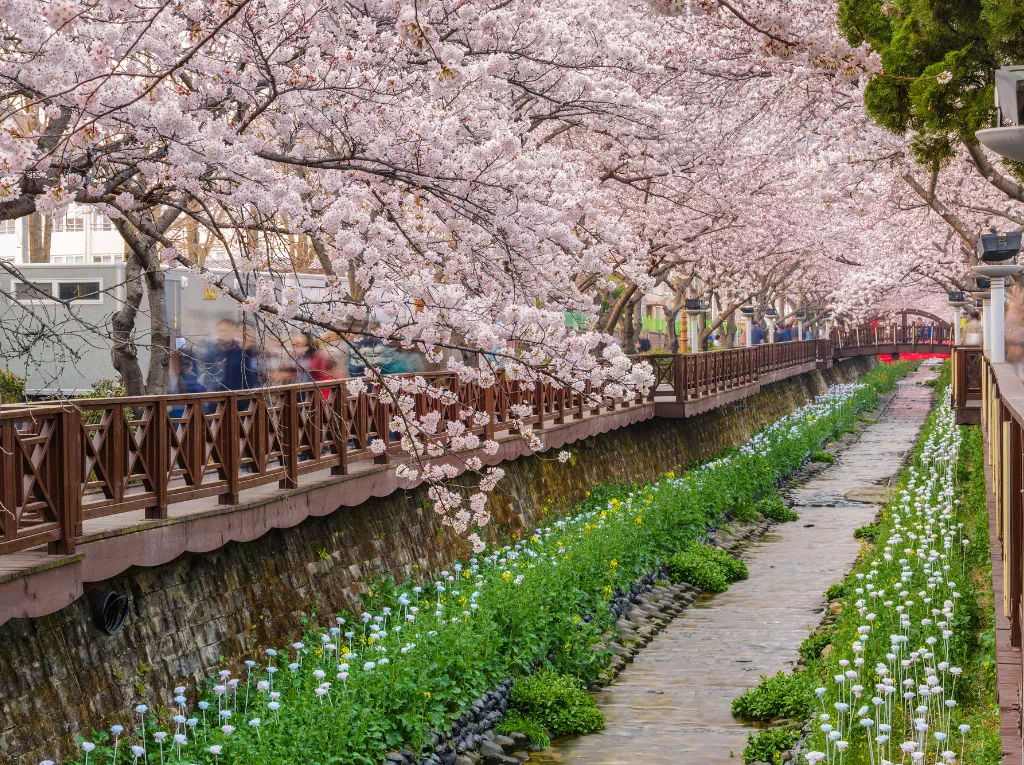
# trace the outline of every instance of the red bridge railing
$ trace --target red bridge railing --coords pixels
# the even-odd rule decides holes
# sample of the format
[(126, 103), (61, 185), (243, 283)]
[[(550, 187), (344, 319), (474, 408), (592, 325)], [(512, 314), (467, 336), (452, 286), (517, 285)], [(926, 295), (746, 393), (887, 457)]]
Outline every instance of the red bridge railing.
[[(386, 464), (402, 455), (400, 436), (390, 427), (397, 407), (379, 382), (365, 380), (366, 390), (353, 396), (344, 380), (241, 391), (66, 401), (59, 404), (0, 407), (0, 555), (45, 545), (52, 554), (71, 554), (87, 520), (138, 510), (150, 519), (167, 518), (169, 505), (214, 496), (223, 504), (237, 504), (243, 490), (277, 481), (282, 488), (296, 488), (302, 475), (323, 469), (342, 476), (356, 464)], [(412, 391), (415, 413), (438, 415), (436, 443), (447, 444), (446, 423), (458, 421), (485, 439), (516, 428), (512, 407), (526, 407), (530, 413), (522, 422), (535, 428), (645, 403), (638, 397), (627, 400), (609, 398), (587, 384), (582, 391), (558, 386), (549, 381), (523, 382), (502, 378), (486, 389), (448, 373), (423, 373)], [(686, 403), (747, 385), (772, 374), (832, 359), (833, 339), (772, 344), (697, 354), (646, 354), (634, 358), (652, 363), (656, 382), (646, 401)]]

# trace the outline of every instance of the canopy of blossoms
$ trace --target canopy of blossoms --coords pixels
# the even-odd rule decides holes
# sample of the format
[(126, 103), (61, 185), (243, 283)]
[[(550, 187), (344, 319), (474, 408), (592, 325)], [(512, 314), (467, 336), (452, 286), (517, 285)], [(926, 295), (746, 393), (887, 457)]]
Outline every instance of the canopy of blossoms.
[[(905, 140), (882, 132), (863, 113), (861, 89), (870, 77), (885, 76), (868, 46), (851, 47), (837, 32), (833, 0), (688, 1), (594, 0), (482, 2), (478, 0), (369, 0), (359, 5), (333, 0), (0, 0), (0, 220), (61, 212), (73, 203), (93, 204), (112, 217), (149, 272), (162, 262), (191, 268), (262, 321), (357, 336), (371, 334), (446, 359), (464, 381), (490, 386), (500, 365), (507, 377), (581, 388), (588, 381), (612, 396), (643, 390), (653, 382), (648, 366), (632, 364), (604, 332), (614, 326), (614, 305), (663, 284), (696, 297), (714, 294), (724, 310), (781, 297), (860, 320), (927, 301), (965, 280), (964, 237), (950, 234), (949, 216), (908, 185), (936, 186), (907, 159)], [(964, 226), (975, 231), (1001, 202), (963, 167), (946, 170)], [(314, 299), (267, 276), (296, 268), (290, 253), (299, 239), (310, 246), (329, 287)], [(184, 219), (224, 249), (229, 274), (209, 272), (171, 232)], [(406, 408), (407, 448), (424, 453), (426, 430)], [(567, 310), (589, 316), (586, 331), (566, 328)], [(238, 276), (253, 273), (253, 289), (240, 288)], [(437, 490), (442, 506), (461, 503)]]

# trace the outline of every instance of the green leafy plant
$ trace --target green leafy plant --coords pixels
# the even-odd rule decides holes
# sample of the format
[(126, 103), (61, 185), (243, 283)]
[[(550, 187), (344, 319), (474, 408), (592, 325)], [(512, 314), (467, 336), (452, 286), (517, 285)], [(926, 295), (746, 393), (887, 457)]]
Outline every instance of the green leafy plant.
[(812, 681), (805, 673), (789, 674), (780, 671), (776, 676), (768, 677), (762, 676), (760, 684), (754, 688), (749, 689), (733, 701), (732, 706), (733, 715), (740, 718), (767, 722), (779, 718), (805, 719), (813, 712), (814, 698)]
[(0, 404), (8, 404), (21, 402), (24, 399), (26, 379), (12, 372), (8, 368), (0, 369)]
[(757, 504), (757, 511), (766, 518), (781, 522), (789, 522), (798, 520), (800, 516), (787, 507), (781, 498), (776, 495), (760, 500)]
[(604, 728), (604, 715), (584, 689), (577, 678), (550, 670), (540, 672), (520, 678), (514, 683), (511, 694), (511, 707), (521, 717), (531, 719), (554, 736), (581, 733), (589, 733)]
[(717, 548), (691, 541), (683, 550), (670, 558), (666, 564), (671, 578), (674, 583), (686, 582), (692, 584), (705, 591), (712, 592), (723, 592), (731, 582), (747, 578), (748, 574), (746, 564), (741, 560), (733, 558), (724, 551)]
[(824, 594), (825, 598), (830, 601), (835, 600), (844, 596), (846, 588), (844, 582), (838, 582), (829, 586), (829, 587)]
[(824, 450), (816, 450), (811, 455), (811, 461), (818, 463), (834, 464), (836, 460), (835, 456)]
[(758, 735), (750, 734), (743, 755), (746, 765), (757, 762), (765, 762), (778, 765), (782, 762), (782, 754), (794, 747), (799, 739), (796, 732), (785, 728), (772, 728), (761, 731)]
[(525, 716), (515, 709), (511, 709), (505, 715), (504, 719), (495, 728), (496, 732), (503, 735), (509, 735), (517, 732), (525, 735), (531, 740), (531, 749), (538, 751), (544, 750), (550, 747), (550, 739), (543, 725), (533, 718)]
[(854, 537), (858, 539), (873, 540), (879, 532), (879, 527), (877, 523), (868, 524), (855, 529), (854, 533)]
[(0, 403), (16, 403), (25, 398), (25, 378), (16, 375), (8, 369), (2, 369), (0, 372)]
[(811, 635), (803, 641), (799, 648), (799, 653), (806, 663), (819, 659), (825, 647), (831, 644), (832, 639), (828, 631)]

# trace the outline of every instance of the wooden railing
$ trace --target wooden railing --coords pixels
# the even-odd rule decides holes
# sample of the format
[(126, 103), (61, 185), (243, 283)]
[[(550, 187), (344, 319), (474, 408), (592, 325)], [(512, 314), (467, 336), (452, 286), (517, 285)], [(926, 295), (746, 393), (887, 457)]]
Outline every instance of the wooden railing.
[(930, 346), (951, 346), (953, 341), (952, 334), (953, 328), (947, 324), (942, 326), (915, 327), (889, 326), (863, 327), (856, 329), (833, 332), (834, 342), (838, 348), (851, 348), (869, 346), (894, 345), (907, 345), (920, 346), (922, 351), (927, 352)]
[[(283, 489), (296, 488), (303, 474), (324, 469), (343, 476), (356, 464), (385, 464), (402, 457), (401, 438), (390, 425), (397, 407), (378, 382), (366, 381), (366, 390), (353, 395), (345, 380), (238, 391), (125, 398), (89, 399), (0, 409), (0, 555), (47, 544), (50, 553), (71, 554), (87, 520), (138, 510), (150, 519), (167, 518), (169, 505), (214, 496), (223, 504), (236, 504), (245, 489), (275, 482)], [(521, 422), (535, 428), (645, 403), (638, 396), (627, 401), (607, 397), (588, 383), (582, 391), (545, 382), (520, 382), (501, 377), (490, 388), (464, 382), (451, 372), (404, 376), (417, 415), (437, 415), (436, 443), (447, 444), (447, 423), (459, 422), (485, 439), (515, 429), (513, 407), (524, 407), (529, 413)], [(657, 381), (646, 400), (685, 403), (755, 383), (765, 376), (832, 359), (832, 340), (811, 340), (693, 354), (645, 354), (634, 359), (651, 363)]]
[(979, 346), (966, 346), (962, 345), (953, 347), (951, 403), (957, 414), (958, 424), (978, 424), (979, 420), (974, 418), (975, 411), (979, 410), (983, 392), (982, 379), (983, 348)]
[(986, 442), (986, 449), (993, 586), (996, 612), (996, 662), (997, 700), (1000, 708), (1003, 751), (1020, 752), (1021, 734), (1022, 679), (1024, 674), (1021, 649), (1024, 614), (1024, 478), (1024, 385), (1011, 365), (1004, 363), (992, 363), (986, 356), (980, 356), (981, 416)]

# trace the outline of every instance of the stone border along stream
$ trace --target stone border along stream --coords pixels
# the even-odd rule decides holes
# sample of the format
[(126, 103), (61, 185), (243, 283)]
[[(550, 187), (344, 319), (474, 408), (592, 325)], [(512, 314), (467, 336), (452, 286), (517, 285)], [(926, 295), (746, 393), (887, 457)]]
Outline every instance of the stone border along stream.
[[(663, 568), (633, 582), (629, 591), (611, 601), (609, 607), (617, 617), (615, 626), (618, 636), (610, 632), (603, 633), (604, 642), (593, 645), (592, 650), (612, 650), (613, 657), (609, 667), (590, 684), (589, 690), (597, 692), (614, 682), (639, 652), (704, 593), (701, 589), (686, 583), (662, 585), (669, 578)], [(474, 701), (469, 712), (458, 719), (448, 733), (433, 733), (434, 754), (426, 759), (441, 765), (517, 765), (531, 759), (529, 738), (523, 733), (512, 733), (508, 736), (496, 734), (493, 729), (502, 719), (509, 705), (512, 680), (506, 679), (494, 689)], [(739, 558), (750, 544), (770, 531), (777, 523), (766, 518), (749, 523), (734, 522), (714, 534), (714, 545)], [(790, 477), (778, 490), (791, 507), (790, 491), (835, 466), (830, 464), (810, 462), (809, 456), (802, 469)], [(854, 426), (855, 431), (828, 445), (826, 451), (836, 457), (859, 441), (865, 426), (858, 421)], [(882, 419), (898, 392), (898, 387), (895, 393), (879, 396), (879, 405), (861, 417)], [(386, 764), (409, 765), (422, 761), (409, 751), (387, 754)], [(560, 760), (544, 753), (533, 753), (533, 758), (554, 762)], [(826, 608), (822, 624), (829, 619), (830, 613)], [(892, 475), (898, 475), (902, 465)]]
[[(675, 618), (696, 601), (702, 591), (687, 584), (653, 587), (640, 596), (640, 603), (632, 605), (627, 614), (615, 623), (621, 638), (608, 644), (616, 656), (607, 673), (598, 677), (601, 683), (591, 685), (591, 690), (601, 690), (616, 678), (642, 649)], [(712, 762), (699, 752), (698, 759), (683, 759), (684, 741), (664, 741), (669, 756), (655, 761), (649, 758), (650, 753), (630, 751), (629, 757), (596, 758), (592, 751), (586, 754), (560, 751), (558, 747), (531, 755), (535, 761), (541, 763), (571, 763), (584, 762), (596, 765), (622, 765), (635, 762)], [(928, 379), (923, 369), (900, 383), (895, 393), (879, 396), (879, 406), (861, 415), (861, 419), (875, 420), (865, 425), (861, 420), (854, 424), (855, 431), (828, 445), (826, 451), (837, 457), (860, 442), (865, 431), (886, 416), (900, 392), (905, 388), (918, 389), (919, 382)], [(749, 524), (732, 524), (727, 531), (716, 533), (715, 545), (734, 555), (743, 553), (752, 542), (763, 536), (778, 524), (774, 521), (763, 520)], [(837, 465), (808, 462), (779, 489), (788, 507), (793, 505), (792, 492)], [(863, 508), (874, 507), (872, 514), (861, 519), (865, 524), (880, 513), (881, 492), (867, 490), (862, 498), (843, 497), (844, 501)], [(913, 430), (913, 435), (886, 479), (887, 486), (897, 478), (913, 451), (913, 445), (924, 419), (923, 415)], [(512, 765), (531, 756), (526, 751), (515, 752), (515, 759), (483, 758), (482, 765)], [(742, 746), (738, 745), (732, 750), (728, 750), (726, 761), (743, 763)], [(835, 619), (830, 607), (818, 606), (814, 611), (823, 613), (822, 622)], [(697, 608), (713, 607), (714, 598), (726, 596), (729, 591), (705, 598)], [(470, 754), (465, 759), (457, 760), (455, 765), (474, 765), (481, 761)], [(600, 733), (569, 738), (574, 743), (600, 738)], [(842, 571), (833, 581), (840, 581), (853, 562), (854, 550)], [(933, 391), (926, 387), (925, 392), (929, 402), (924, 414), (931, 410)], [(839, 502), (810, 504), (810, 507), (835, 507)], [(791, 525), (809, 527), (814, 526), (802, 518)], [(758, 729), (752, 726), (742, 726), (743, 735)], [(622, 645), (629, 642), (631, 630), (637, 641), (631, 645)], [(719, 749), (728, 746), (723, 735)], [(630, 737), (632, 732), (619, 732), (621, 736)], [(605, 737), (616, 735), (605, 730)], [(736, 695), (746, 687), (736, 689)], [(605, 633), (606, 641), (612, 636)], [(799, 752), (800, 743), (794, 748)]]

